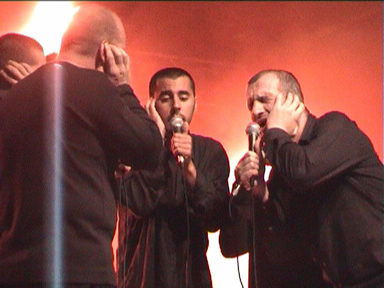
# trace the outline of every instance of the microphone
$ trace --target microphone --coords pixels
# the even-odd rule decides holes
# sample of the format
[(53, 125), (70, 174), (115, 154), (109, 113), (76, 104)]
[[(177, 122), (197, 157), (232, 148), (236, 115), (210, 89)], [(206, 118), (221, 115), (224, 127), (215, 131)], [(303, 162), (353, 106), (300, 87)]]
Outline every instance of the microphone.
[[(247, 125), (246, 129), (246, 133), (248, 136), (248, 142), (249, 146), (248, 147), (249, 151), (254, 151), (255, 153), (255, 148), (254, 148), (256, 140), (257, 140), (260, 134), (260, 127), (257, 123), (253, 122), (251, 122)], [(250, 184), (252, 188), (255, 184), (255, 180), (256, 182), (255, 176), (252, 176), (250, 180)]]
[[(172, 129), (173, 133), (181, 133), (182, 131), (182, 127), (184, 123), (184, 122), (183, 118), (179, 115), (175, 115), (171, 118), (170, 122)], [(184, 161), (184, 157), (182, 155), (178, 155), (177, 157), (179, 165), (183, 165)]]

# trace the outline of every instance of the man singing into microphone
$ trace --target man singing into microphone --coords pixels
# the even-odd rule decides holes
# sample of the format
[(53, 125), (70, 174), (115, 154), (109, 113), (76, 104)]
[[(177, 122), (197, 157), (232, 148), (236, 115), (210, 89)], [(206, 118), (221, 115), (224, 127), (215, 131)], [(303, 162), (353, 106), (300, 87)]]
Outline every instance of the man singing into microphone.
[[(384, 248), (383, 218), (384, 214), (383, 189), (383, 167), (366, 135), (345, 115), (339, 112), (330, 112), (319, 118), (310, 114), (304, 106), (302, 93), (298, 81), (290, 72), (278, 70), (266, 70), (258, 73), (249, 80), (247, 90), (247, 100), (252, 119), (261, 126), (262, 134), (255, 146), (255, 152), (247, 152), (237, 165), (235, 172), (239, 191), (231, 200), (232, 222), (221, 230), (220, 242), (223, 255), (230, 258), (250, 251), (250, 287), (264, 288), (305, 287), (384, 287)], [(271, 176), (266, 184), (264, 180), (265, 161), (272, 165)], [(256, 220), (252, 223), (251, 195), (255, 197), (253, 212)], [(250, 179), (256, 177), (255, 186), (251, 187)]]
[[(207, 231), (213, 232), (219, 230), (226, 208), (229, 194), (227, 180), (229, 172), (229, 165), (226, 153), (221, 144), (213, 139), (189, 133), (189, 127), (196, 105), (195, 86), (194, 81), (188, 72), (179, 68), (165, 68), (154, 74), (149, 85), (150, 95), (147, 107), (149, 115), (157, 124), (163, 136), (164, 144), (160, 164), (155, 171), (137, 171), (131, 170), (125, 178), (125, 185), (128, 194), (127, 205), (130, 210), (125, 217), (120, 217), (120, 240), (124, 245), (118, 250), (126, 256), (120, 263), (120, 279), (124, 279), (119, 287), (165, 288), (176, 287), (212, 287), (211, 278), (206, 255), (208, 244)], [(183, 122), (180, 128), (180, 118)]]

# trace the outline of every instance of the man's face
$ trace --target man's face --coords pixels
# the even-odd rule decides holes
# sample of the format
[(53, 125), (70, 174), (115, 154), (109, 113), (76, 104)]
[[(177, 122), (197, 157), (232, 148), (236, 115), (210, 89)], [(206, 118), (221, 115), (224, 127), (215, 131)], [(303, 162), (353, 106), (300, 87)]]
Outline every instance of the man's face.
[(278, 94), (280, 93), (279, 84), (279, 79), (273, 74), (269, 73), (264, 75), (260, 78), (254, 83), (248, 86), (247, 91), (247, 102), (248, 108), (251, 113), (252, 120), (260, 125), (261, 129), (264, 130), (267, 121), (267, 117), (273, 108)]
[(169, 122), (171, 118), (175, 115), (180, 115), (183, 119), (189, 123), (191, 122), (195, 107), (196, 100), (191, 87), (191, 82), (187, 76), (182, 76), (175, 79), (167, 78), (161, 78), (157, 80), (156, 90), (154, 94), (155, 101), (155, 106), (162, 120), (166, 127), (167, 132), (172, 130), (171, 126)]

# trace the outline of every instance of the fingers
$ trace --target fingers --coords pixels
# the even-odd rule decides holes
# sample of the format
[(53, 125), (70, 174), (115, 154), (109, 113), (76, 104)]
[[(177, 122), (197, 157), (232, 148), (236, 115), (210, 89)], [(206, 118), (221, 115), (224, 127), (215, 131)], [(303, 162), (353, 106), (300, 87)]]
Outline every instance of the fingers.
[(122, 49), (117, 47), (113, 45), (109, 45), (108, 43), (107, 47), (111, 50), (113, 55), (114, 61), (115, 62), (117, 66), (124, 65), (124, 61), (123, 56)]
[(296, 109), (293, 113), (293, 115), (295, 119), (295, 120), (299, 119), (299, 118), (304, 111), (305, 111), (305, 107), (304, 103), (300, 102)]
[(154, 98), (150, 97), (147, 102), (145, 107), (148, 114), (152, 120), (157, 120), (157, 118), (160, 118), (157, 111), (155, 107), (155, 102), (156, 102)]
[(108, 70), (112, 70), (113, 67), (116, 66), (115, 58), (114, 57), (111, 47), (108, 42), (104, 42), (104, 59), (106, 66), (110, 69)]
[(286, 98), (285, 100), (284, 97), (282, 93), (279, 93), (276, 98), (275, 103), (275, 105), (273, 106), (280, 107), (286, 102)]
[(150, 97), (147, 102), (146, 101), (145, 108), (146, 110), (148, 115), (151, 115), (151, 108), (152, 110), (151, 106), (154, 106), (153, 100), (155, 99), (151, 97)]
[(253, 177), (257, 177), (262, 174), (260, 167), (261, 169), (260, 165), (262, 165), (259, 160), (259, 156), (254, 152), (252, 151), (248, 151), (242, 158), (237, 165), (235, 169), (235, 175), (236, 179), (240, 184), (243, 187), (247, 190), (251, 190), (251, 178)]
[(299, 117), (303, 112), (305, 110), (305, 106), (304, 105), (300, 100), (299, 96), (289, 92), (285, 100), (282, 104), (280, 104), (282, 100), (282, 94), (279, 94), (278, 98), (279, 98), (280, 109), (284, 109), (289, 112), (291, 112), (295, 119), (296, 120), (298, 119), (298, 115)]
[(27, 76), (37, 69), (37, 66), (33, 67), (32, 66), (28, 64), (23, 62), (21, 63), (16, 62), (11, 60), (9, 60), (7, 65), (14, 66), (14, 68), (18, 70), (21, 75), (23, 75), (23, 78)]
[(187, 159), (191, 157), (192, 155), (192, 139), (190, 135), (188, 134), (175, 133), (172, 138), (171, 141), (171, 150), (172, 152), (175, 156), (180, 155)]
[[(102, 42), (100, 49), (104, 56), (99, 58), (104, 59), (104, 71), (115, 85), (130, 84), (130, 60), (128, 54), (121, 48), (111, 44), (107, 42)], [(101, 70), (101, 68), (97, 67)]]
[(105, 47), (106, 41), (104, 41), (100, 44), (99, 49), (99, 53), (100, 59), (103, 63), (104, 62), (106, 61), (105, 56)]
[(127, 176), (131, 170), (132, 168), (130, 166), (126, 166), (123, 164), (119, 164), (119, 165), (118, 169), (114, 172), (114, 175), (116, 180), (120, 180), (122, 176)]
[(297, 108), (301, 102), (298, 96), (293, 94), (294, 93), (288, 93), (288, 94), (285, 100), (283, 100), (283, 102), (282, 106), (293, 111), (297, 109)]
[(129, 56), (124, 49), (120, 48), (122, 55), (123, 61), (122, 65), (123, 65), (127, 75), (127, 77), (128, 85), (131, 81), (130, 64), (130, 60)]
[(16, 83), (24, 78), (34, 71), (33, 70), (31, 66), (25, 63), (19, 63), (12, 60), (9, 60), (2, 70), (1, 71), (1, 76), (5, 79), (12, 85), (16, 84)]
[(158, 127), (163, 139), (164, 139), (166, 131), (165, 125), (155, 107), (156, 102), (155, 98), (151, 97), (150, 97), (147, 102), (145, 106), (145, 108), (150, 118), (155, 122)]
[(107, 72), (105, 71), (104, 71), (105, 55), (105, 41), (103, 41), (100, 45), (97, 53), (98, 53), (96, 60), (96, 70), (102, 72)]
[(131, 66), (130, 65), (130, 60), (129, 56), (126, 52), (125, 50), (121, 49), (121, 51), (123, 59), (123, 64), (127, 67)]
[(9, 60), (6, 65), (5, 68), (6, 69), (10, 72), (16, 77), (17, 77), (17, 80), (21, 80), (32, 72), (31, 70), (32, 70), (28, 64), (24, 63), (19, 63), (12, 60)]
[(12, 85), (14, 85), (19, 81), (15, 79), (8, 75), (4, 70), (0, 70), (0, 76), (4, 78), (6, 81)]

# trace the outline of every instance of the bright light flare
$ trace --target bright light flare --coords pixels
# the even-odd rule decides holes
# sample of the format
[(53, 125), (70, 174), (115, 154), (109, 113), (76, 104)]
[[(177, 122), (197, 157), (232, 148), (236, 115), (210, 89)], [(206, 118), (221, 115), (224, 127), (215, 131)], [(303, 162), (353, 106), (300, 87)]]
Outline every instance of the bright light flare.
[(45, 54), (46, 55), (53, 53), (58, 53), (60, 49), (62, 35), (67, 28), (74, 14), (78, 9), (78, 7), (74, 8), (72, 2), (65, 1), (61, 2), (47, 1), (40, 1), (36, 6), (30, 21), (24, 27), (19, 33), (26, 35), (35, 39), (43, 46)]

